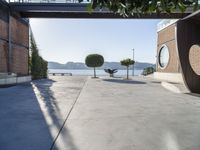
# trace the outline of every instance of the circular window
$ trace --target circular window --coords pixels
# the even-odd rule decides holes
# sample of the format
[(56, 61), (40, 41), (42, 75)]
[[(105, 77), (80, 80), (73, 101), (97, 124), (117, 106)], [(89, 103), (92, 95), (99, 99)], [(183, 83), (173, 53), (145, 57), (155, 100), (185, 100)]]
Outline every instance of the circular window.
[(200, 46), (198, 45), (193, 45), (190, 49), (189, 54), (189, 58), (190, 64), (194, 72), (198, 75), (200, 75)]
[(163, 69), (168, 65), (169, 59), (169, 51), (167, 46), (165, 45), (161, 47), (159, 54), (159, 64), (162, 69)]

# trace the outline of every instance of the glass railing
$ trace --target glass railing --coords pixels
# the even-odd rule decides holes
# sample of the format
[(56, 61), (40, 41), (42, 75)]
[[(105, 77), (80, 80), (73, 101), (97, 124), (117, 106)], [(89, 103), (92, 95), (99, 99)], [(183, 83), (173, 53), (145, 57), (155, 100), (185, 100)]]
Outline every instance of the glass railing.
[[(8, 2), (25, 3), (79, 3), (79, 1), (77, 0), (4, 0)], [(88, 3), (92, 0), (82, 0), (84, 1), (80, 3)], [(200, 5), (200, 0), (198, 0), (198, 1)]]
[(177, 19), (165, 19), (163, 20), (157, 24), (157, 31), (159, 31), (171, 25), (172, 24), (173, 24), (179, 20)]
[[(77, 0), (5, 0), (8, 2), (23, 3), (79, 3), (79, 1)], [(91, 1), (86, 0), (82, 0), (84, 1), (80, 3), (88, 3)]]

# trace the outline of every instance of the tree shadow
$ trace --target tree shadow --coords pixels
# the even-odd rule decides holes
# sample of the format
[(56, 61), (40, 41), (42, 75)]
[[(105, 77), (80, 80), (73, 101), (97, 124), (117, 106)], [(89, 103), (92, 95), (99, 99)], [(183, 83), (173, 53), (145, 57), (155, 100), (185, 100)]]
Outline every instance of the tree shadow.
[(194, 93), (185, 93), (185, 94), (196, 97), (200, 98), (200, 94)]
[(1, 121), (0, 128), (0, 149), (7, 150), (15, 149), (24, 150), (34, 150), (39, 149), (37, 150), (49, 149), (54, 139), (53, 138), (50, 132), (49, 127), (47, 124), (36, 95), (30, 83), (25, 83), (27, 84), (22, 84), (4, 89), (0, 89), (0, 123)]
[[(59, 137), (61, 137), (68, 147), (72, 150), (78, 150), (70, 133), (70, 130), (65, 126), (64, 130), (61, 131), (61, 129), (64, 125), (64, 119), (61, 119), (60, 115), (60, 109), (57, 104), (55, 94), (51, 88), (55, 81), (47, 79), (43, 80), (38, 80), (31, 83), (22, 84), (8, 88), (0, 89), (0, 137), (0, 149), (7, 150), (15, 149), (24, 150), (48, 150), (52, 147), (53, 150), (57, 150), (58, 149), (56, 145), (52, 146), (59, 132)], [(51, 122), (47, 121), (51, 119)], [(54, 128), (55, 130), (51, 130)]]
[(151, 83), (160, 84), (161, 84), (161, 81), (151, 81)]
[(133, 80), (129, 80), (115, 79), (103, 79), (103, 81), (116, 83), (123, 84), (146, 84), (146, 82)]
[[(40, 99), (44, 105), (44, 106), (46, 109), (46, 114), (50, 119), (52, 123), (53, 128), (58, 131), (57, 132), (55, 136), (54, 134), (54, 141), (51, 146), (50, 150), (54, 150), (58, 149), (56, 145), (56, 141), (58, 137), (60, 139), (62, 140), (62, 144), (65, 145), (71, 149), (69, 150), (78, 150), (78, 149), (74, 143), (74, 142), (69, 130), (65, 127), (67, 116), (69, 112), (68, 111), (66, 115), (65, 113), (65, 118), (60, 117), (62, 116), (61, 111), (58, 104), (58, 99), (56, 99), (54, 91), (53, 92), (51, 88), (56, 81), (50, 79), (46, 79), (44, 80), (33, 81), (34, 88), (36, 88), (37, 89), (39, 93)], [(71, 86), (70, 88), (72, 88)]]

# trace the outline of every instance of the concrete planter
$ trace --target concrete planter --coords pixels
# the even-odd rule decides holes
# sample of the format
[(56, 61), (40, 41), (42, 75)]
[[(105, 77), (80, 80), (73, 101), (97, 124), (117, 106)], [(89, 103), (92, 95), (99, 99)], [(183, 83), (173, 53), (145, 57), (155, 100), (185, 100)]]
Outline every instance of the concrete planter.
[(21, 83), (30, 82), (31, 80), (31, 76), (25, 76), (21, 77), (9, 77), (1, 79), (0, 80), (0, 86), (12, 85)]

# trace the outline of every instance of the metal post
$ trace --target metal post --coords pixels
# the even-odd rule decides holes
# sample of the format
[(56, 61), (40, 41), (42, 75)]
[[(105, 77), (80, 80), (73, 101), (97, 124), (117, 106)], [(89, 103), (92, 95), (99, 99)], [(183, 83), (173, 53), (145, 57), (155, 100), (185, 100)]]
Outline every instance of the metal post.
[[(134, 76), (134, 65), (132, 65), (132, 76)], [(132, 49), (133, 53), (133, 62), (134, 60), (134, 49)]]

